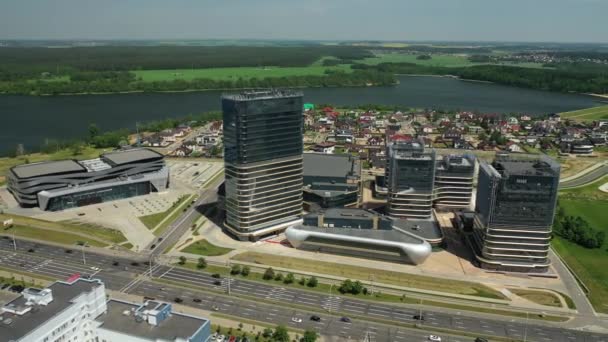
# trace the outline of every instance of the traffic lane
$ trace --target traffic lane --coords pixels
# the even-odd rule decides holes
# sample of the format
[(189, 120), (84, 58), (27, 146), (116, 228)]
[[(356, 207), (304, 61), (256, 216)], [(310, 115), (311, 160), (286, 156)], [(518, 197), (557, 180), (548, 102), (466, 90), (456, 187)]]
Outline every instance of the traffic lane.
[(584, 175), (575, 179), (565, 182), (559, 184), (559, 188), (565, 188), (572, 187), (581, 186), (594, 181), (607, 174), (608, 174), (608, 165), (605, 165), (601, 167)]

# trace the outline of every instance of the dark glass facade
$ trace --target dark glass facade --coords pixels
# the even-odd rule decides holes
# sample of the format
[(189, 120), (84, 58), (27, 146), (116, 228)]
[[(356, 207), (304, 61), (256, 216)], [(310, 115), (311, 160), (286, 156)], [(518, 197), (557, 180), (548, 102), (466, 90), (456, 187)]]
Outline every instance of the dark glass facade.
[(302, 93), (287, 91), (263, 91), (224, 96), (222, 102), (224, 125), (225, 167), (226, 190), (225, 203), (227, 228), (240, 239), (255, 239), (264, 234), (271, 233), (275, 227), (301, 218), (302, 200), (303, 106)]
[(143, 182), (141, 183), (136, 183), (105, 187), (81, 192), (71, 193), (61, 196), (50, 198), (48, 206), (48, 210), (53, 211), (57, 211), (77, 207), (120, 199), (149, 194), (152, 188), (151, 184), (148, 182)]
[(498, 158), (491, 164), (481, 163), (480, 167), (476, 205), (477, 218), (473, 238), (478, 257), (484, 266), (488, 268), (516, 271), (543, 272), (547, 270), (549, 265), (548, 253), (550, 244), (551, 228), (555, 212), (558, 191), (560, 167), (558, 163), (548, 157), (528, 156), (515, 157), (503, 156)]

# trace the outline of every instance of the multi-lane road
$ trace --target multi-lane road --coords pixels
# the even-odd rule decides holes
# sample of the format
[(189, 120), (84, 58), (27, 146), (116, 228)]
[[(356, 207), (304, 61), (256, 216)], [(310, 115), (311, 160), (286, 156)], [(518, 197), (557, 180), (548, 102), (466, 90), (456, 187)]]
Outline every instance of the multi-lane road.
[[(183, 300), (182, 304), (209, 310), (217, 308), (219, 312), (242, 318), (275, 324), (282, 324), (303, 329), (312, 328), (324, 335), (362, 340), (367, 333), (374, 341), (423, 341), (435, 328), (511, 338), (517, 340), (540, 341), (608, 341), (607, 335), (563, 329), (545, 324), (522, 322), (518, 320), (474, 317), (465, 312), (458, 314), (448, 314), (435, 310), (423, 309), (424, 322), (414, 321), (413, 316), (421, 313), (416, 306), (394, 305), (354, 299), (340, 296), (287, 288), (239, 279), (230, 279), (230, 296), (226, 295), (229, 279), (222, 279), (216, 284), (217, 279), (208, 274), (159, 264), (148, 265), (117, 256), (95, 253), (85, 248), (86, 266), (83, 261), (81, 248), (66, 252), (66, 248), (18, 240), (16, 252), (11, 239), (0, 239), (0, 264), (4, 267), (61, 279), (65, 279), (74, 274), (90, 275), (103, 280), (108, 289), (137, 295), (146, 296), (168, 301)], [(399, 323), (421, 323), (422, 329), (414, 330), (398, 327)], [(470, 341), (472, 338), (448, 337), (446, 341)], [(341, 316), (358, 317), (350, 323), (340, 321)], [(375, 323), (372, 319), (395, 322), (394, 325)], [(309, 320), (312, 314), (322, 317), (320, 323)], [(293, 323), (291, 317), (302, 318), (302, 323)], [(170, 285), (173, 283), (184, 284), (187, 288)], [(277, 302), (285, 305), (274, 305), (268, 302)]]
[(608, 174), (608, 164), (604, 164), (604, 165), (597, 168), (581, 176), (574, 179), (563, 182), (559, 184), (560, 189), (564, 189), (569, 188), (581, 186), (592, 182)]

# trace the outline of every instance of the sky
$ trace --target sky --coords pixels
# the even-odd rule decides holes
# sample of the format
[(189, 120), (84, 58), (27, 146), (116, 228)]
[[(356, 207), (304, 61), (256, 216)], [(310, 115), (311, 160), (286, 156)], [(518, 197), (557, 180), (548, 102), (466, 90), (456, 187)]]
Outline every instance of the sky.
[(590, 42), (608, 42), (608, 0), (0, 0), (0, 39), (259, 39), (441, 41)]

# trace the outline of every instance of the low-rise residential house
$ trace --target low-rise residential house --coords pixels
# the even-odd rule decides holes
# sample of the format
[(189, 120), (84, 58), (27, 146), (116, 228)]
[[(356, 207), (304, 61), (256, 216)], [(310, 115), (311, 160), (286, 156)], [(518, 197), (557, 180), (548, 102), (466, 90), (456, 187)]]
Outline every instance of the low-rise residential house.
[(322, 142), (317, 144), (311, 149), (314, 151), (319, 153), (330, 154), (334, 153), (335, 151), (335, 146), (336, 144), (332, 142)]
[(467, 141), (463, 139), (457, 139), (453, 141), (453, 148), (458, 149), (465, 149), (470, 150), (474, 149), (472, 145)]
[(212, 146), (218, 144), (220, 140), (219, 134), (215, 133), (204, 133), (194, 138), (196, 139), (196, 143), (201, 146)]
[(434, 129), (435, 128), (431, 125), (424, 125), (421, 127), (422, 133), (426, 134), (430, 134), (433, 133)]
[(594, 145), (587, 139), (579, 139), (581, 140), (576, 140), (572, 142), (561, 142), (560, 147), (561, 151), (565, 153), (580, 154), (592, 154), (594, 150)]
[(467, 129), (470, 134), (479, 134), (485, 131), (484, 130), (481, 126), (468, 126), (468, 128)]
[(510, 152), (516, 153), (520, 153), (523, 152), (523, 149), (516, 143), (509, 141), (511, 142), (507, 142), (506, 147), (506, 149)]
[(383, 145), (384, 143), (384, 139), (380, 137), (376, 136), (373, 136), (368, 139), (367, 140), (367, 145), (372, 146), (376, 146)]
[(536, 145), (538, 143), (539, 139), (537, 136), (526, 136), (523, 140), (525, 144), (530, 145)]
[(556, 113), (552, 113), (548, 115), (549, 121), (558, 122), (562, 121), (561, 120), (561, 118), (560, 114)]
[(519, 124), (519, 120), (517, 118), (513, 117), (509, 117), (507, 120), (507, 123), (510, 125), (515, 125)]
[(374, 127), (379, 128), (384, 128), (386, 125), (386, 121), (383, 119), (378, 119), (374, 121)]
[(463, 138), (463, 135), (459, 130), (455, 129), (451, 128), (453, 129), (446, 129), (442, 135), (443, 139), (446, 140), (458, 140)]
[(184, 146), (180, 146), (174, 151), (174, 155), (178, 157), (185, 157), (190, 155), (190, 154), (194, 151)]
[(525, 122), (530, 121), (533, 119), (529, 116), (527, 115), (523, 115), (520, 117), (520, 121)]

